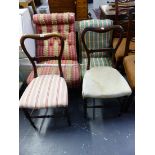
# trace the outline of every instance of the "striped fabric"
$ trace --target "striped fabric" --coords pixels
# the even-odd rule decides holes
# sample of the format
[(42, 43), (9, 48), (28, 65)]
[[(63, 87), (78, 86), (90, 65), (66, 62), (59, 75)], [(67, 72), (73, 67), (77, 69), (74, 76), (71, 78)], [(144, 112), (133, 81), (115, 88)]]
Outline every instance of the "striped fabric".
[[(67, 83), (68, 87), (72, 88), (76, 88), (79, 87), (81, 79), (80, 81), (80, 69), (79, 65), (77, 61), (67, 60), (61, 60), (62, 64), (61, 64), (64, 77)], [(44, 67), (38, 67), (37, 70), (39, 77), (40, 75), (55, 74), (60, 74), (59, 71), (58, 64), (57, 66), (58, 62), (55, 60), (51, 60), (53, 61), (48, 61), (44, 63)], [(27, 79), (27, 83), (29, 84), (32, 80), (34, 76), (33, 77), (34, 73), (33, 70), (29, 75)]]
[[(112, 39), (112, 32), (103, 33), (87, 32), (85, 36), (85, 40), (86, 44), (89, 49), (100, 49), (108, 47), (110, 47), (110, 46)], [(108, 19), (104, 20), (94, 19), (90, 20), (84, 20), (79, 22), (79, 28), (80, 34), (79, 38), (81, 38), (82, 31), (87, 27), (102, 27), (107, 28), (105, 27), (111, 26), (113, 25), (113, 21)], [(80, 52), (82, 53), (80, 53), (82, 58), (86, 58), (87, 56), (86, 57), (86, 52), (84, 48), (81, 39), (79, 43), (80, 47)], [(103, 53), (98, 52), (93, 55), (93, 57), (99, 57), (103, 56)]]
[(20, 100), (20, 107), (25, 108), (33, 108), (35, 109), (53, 107), (64, 107), (68, 105), (68, 92), (65, 80), (58, 75), (42, 75), (44, 76), (40, 76), (34, 79), (33, 79), (24, 92)]
[[(33, 16), (33, 20), (36, 25), (36, 33), (52, 33), (50, 32), (60, 33), (61, 35), (66, 37), (62, 59), (65, 60), (77, 60), (76, 47), (76, 43), (75, 24), (74, 26), (75, 21), (75, 17), (74, 13), (53, 13), (51, 14), (37, 14)], [(38, 41), (36, 41), (37, 48), (36, 51), (36, 56), (56, 56), (60, 50), (60, 41), (57, 39), (52, 38), (52, 39), (47, 40), (43, 41), (42, 40)]]
[[(108, 19), (104, 20), (94, 19), (90, 20), (84, 20), (79, 22), (79, 27), (80, 35), (79, 33), (80, 42), (79, 40), (80, 54), (80, 62), (82, 63), (81, 66), (81, 73), (82, 77), (84, 76), (87, 66), (87, 57), (86, 52), (82, 43), (81, 38), (82, 31), (87, 27), (102, 27), (107, 28), (105, 27), (111, 26), (113, 25), (113, 21)], [(103, 33), (87, 32), (85, 36), (85, 40), (86, 44), (89, 49), (99, 49), (106, 48), (110, 47), (112, 39), (112, 32)], [(111, 66), (112, 64), (112, 60), (109, 58), (103, 56), (105, 56), (103, 52), (99, 52), (97, 53), (93, 53), (91, 56), (90, 64), (90, 68), (97, 66)]]
[(50, 14), (38, 14), (33, 16), (33, 19), (36, 24), (44, 25), (49, 24), (53, 25), (62, 24), (66, 24), (71, 23), (69, 24), (74, 24), (75, 20), (75, 18), (74, 13), (54, 13)]
[[(90, 63), (90, 68), (98, 66), (112, 66), (112, 60), (110, 58), (102, 57), (100, 58), (91, 58)], [(87, 58), (83, 58), (82, 60), (81, 69), (81, 74), (83, 78), (86, 71), (88, 58), (87, 60)]]

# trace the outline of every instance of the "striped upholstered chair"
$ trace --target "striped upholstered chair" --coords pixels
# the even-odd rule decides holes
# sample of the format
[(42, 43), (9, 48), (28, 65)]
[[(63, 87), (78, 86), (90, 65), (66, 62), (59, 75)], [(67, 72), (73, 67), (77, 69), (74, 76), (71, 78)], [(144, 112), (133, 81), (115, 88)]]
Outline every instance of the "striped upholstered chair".
[[(87, 57), (86, 50), (83, 45), (81, 39), (81, 35), (84, 29), (88, 27), (103, 27), (105, 28), (113, 25), (113, 21), (108, 19), (106, 20), (93, 19), (91, 20), (84, 20), (79, 22), (79, 32), (80, 30), (79, 37), (80, 58), (81, 68), (82, 76), (83, 76), (86, 70), (87, 60), (88, 60)], [(107, 48), (111, 46), (112, 40), (112, 36), (111, 32), (104, 33), (87, 32), (87, 33), (85, 36), (85, 40), (87, 45), (89, 49), (98, 49)], [(90, 56), (91, 59), (90, 64), (90, 68), (97, 66), (111, 66), (112, 64), (112, 59), (109, 57), (104, 57), (104, 53), (102, 52), (98, 52), (100, 53), (94, 53), (91, 55)]]
[[(87, 108), (93, 108), (93, 119), (95, 116), (95, 108), (101, 108), (104, 106), (102, 105), (95, 105), (95, 99), (99, 99), (97, 98), (104, 99), (115, 98), (119, 99), (122, 97), (128, 96), (131, 94), (131, 90), (127, 82), (124, 78), (119, 72), (119, 71), (115, 69), (115, 63), (114, 56), (121, 42), (123, 33), (123, 29), (120, 25), (102, 26), (98, 25), (98, 27), (86, 27), (83, 31), (81, 37), (82, 42), (86, 52), (87, 58), (86, 70), (84, 74), (83, 82), (82, 87), (82, 95), (84, 99), (84, 108), (85, 118), (87, 113)], [(114, 47), (113, 48), (112, 41), (112, 35), (116, 30), (119, 35), (119, 39), (116, 46)], [(97, 58), (97, 55), (100, 59), (101, 63), (95, 65), (90, 62)], [(93, 99), (93, 105), (88, 105), (87, 101), (89, 100), (87, 99)], [(121, 106), (119, 115), (124, 109), (124, 104), (120, 102)], [(111, 62), (108, 67), (105, 64), (105, 62), (106, 58)], [(94, 41), (97, 45), (93, 45), (93, 41), (90, 41), (93, 37)], [(107, 23), (112, 23), (108, 19)], [(106, 21), (101, 21), (101, 23), (106, 23)], [(91, 58), (91, 56), (92, 55), (95, 57)], [(94, 39), (96, 36), (96, 40)], [(89, 41), (86, 40), (88, 39)]]
[[(62, 57), (62, 70), (64, 74), (64, 77), (67, 83), (68, 87), (72, 88), (76, 88), (79, 87), (80, 83), (80, 76), (79, 65), (77, 60), (76, 45), (75, 22), (75, 17), (74, 13), (53, 13), (51, 14), (37, 14), (33, 16), (33, 21), (36, 26), (36, 32), (37, 34), (54, 32), (59, 33), (66, 38), (65, 40), (63, 56)], [(60, 48), (60, 42), (54, 39), (49, 40), (51, 41), (41, 41), (43, 40), (36, 41), (36, 56), (50, 56), (57, 55)], [(39, 75), (50, 74), (58, 74), (59, 72), (59, 68), (55, 65), (56, 63), (55, 59), (51, 61), (47, 61), (37, 62), (46, 65), (46, 67), (38, 67), (38, 73)], [(27, 79), (27, 83), (31, 83), (29, 82), (32, 81), (34, 72), (31, 72)]]
[[(30, 122), (33, 127), (37, 130), (39, 129), (37, 128), (32, 120), (32, 118), (47, 118), (55, 116), (53, 115), (48, 115), (34, 116), (30, 115), (27, 109), (34, 109), (32, 110), (40, 109), (44, 109), (48, 110), (48, 108), (64, 108), (65, 112), (65, 117), (66, 115), (68, 123), (70, 126), (70, 121), (68, 113), (68, 92), (66, 82), (63, 77), (63, 74), (61, 66), (61, 60), (64, 48), (64, 37), (63, 37), (59, 34), (54, 34), (51, 33), (42, 35), (44, 34), (25, 35), (21, 37), (21, 46), (24, 52), (29, 59), (32, 64), (34, 72), (34, 77), (26, 88), (20, 99), (19, 106), (24, 112), (26, 117)], [(44, 40), (50, 41), (48, 40), (52, 38), (57, 39), (60, 41), (60, 47), (59, 49), (60, 51), (58, 55), (54, 57), (55, 56), (41, 56), (31, 57), (31, 56), (27, 50), (25, 44), (26, 39)], [(44, 60), (53, 60), (53, 59), (58, 61), (59, 67), (60, 75), (53, 74), (47, 75), (42, 75), (38, 76), (38, 74), (35, 61)]]

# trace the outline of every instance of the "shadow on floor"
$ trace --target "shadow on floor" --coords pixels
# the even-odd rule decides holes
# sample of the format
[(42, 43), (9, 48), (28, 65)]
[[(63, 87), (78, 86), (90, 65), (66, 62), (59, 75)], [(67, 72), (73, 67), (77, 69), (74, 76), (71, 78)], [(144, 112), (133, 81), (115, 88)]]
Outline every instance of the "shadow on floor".
[[(20, 155), (60, 155), (64, 154), (71, 155), (129, 155), (134, 154), (134, 135), (135, 127), (134, 123), (135, 121), (134, 117), (134, 113), (131, 108), (129, 112), (119, 117), (117, 115), (119, 111), (119, 104), (113, 100), (109, 101), (98, 100), (97, 103), (108, 105), (103, 109), (96, 109), (95, 121), (92, 118), (92, 109), (88, 109), (88, 119), (84, 119), (83, 114), (83, 101), (80, 93), (72, 91), (74, 92), (70, 92), (69, 101), (69, 109), (72, 123), (71, 127), (69, 127), (65, 118), (56, 119), (46, 118), (42, 124), (42, 119), (35, 120), (35, 124), (39, 127), (42, 126), (40, 133), (36, 132), (29, 123), (22, 112), (23, 111), (19, 111), (20, 116), (19, 143), (19, 147)], [(45, 110), (37, 111), (42, 114), (45, 113)], [(49, 114), (53, 112), (51, 108), (48, 111)]]

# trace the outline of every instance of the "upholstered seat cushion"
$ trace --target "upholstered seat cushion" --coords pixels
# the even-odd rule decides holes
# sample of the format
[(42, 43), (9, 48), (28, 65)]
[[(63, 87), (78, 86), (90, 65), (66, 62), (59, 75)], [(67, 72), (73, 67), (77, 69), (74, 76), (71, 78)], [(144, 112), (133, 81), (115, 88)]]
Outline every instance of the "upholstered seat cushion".
[(135, 87), (135, 55), (129, 55), (131, 56), (127, 56), (123, 59), (123, 63), (124, 67), (128, 82), (131, 88), (134, 89)]
[[(126, 38), (123, 38), (121, 43), (115, 54), (116, 61), (118, 61), (124, 57), (125, 55), (125, 50), (126, 42)], [(130, 44), (129, 49), (134, 50), (135, 50), (135, 42), (130, 42)], [(118, 39), (119, 38), (114, 38), (113, 42), (113, 46), (115, 47), (117, 43)], [(129, 53), (129, 55), (134, 54), (134, 51), (133, 53)]]
[(125, 96), (129, 96), (131, 93), (131, 89), (126, 81), (122, 75), (115, 69), (107, 66), (108, 67), (96, 67), (92, 68), (85, 73), (83, 81), (82, 94), (84, 98), (90, 97), (91, 98), (113, 98)]
[(67, 86), (65, 81), (64, 78), (63, 78), (58, 75), (42, 75), (32, 80), (31, 82), (26, 89), (22, 96), (20, 100), (20, 107), (25, 108), (39, 108), (56, 107), (64, 107), (68, 105), (68, 95)]
[[(103, 57), (95, 58), (91, 57), (90, 62), (90, 68), (100, 66), (112, 66), (112, 62), (111, 58), (107, 57)], [(82, 60), (81, 69), (81, 74), (83, 78), (84, 76), (84, 75), (87, 69), (87, 64), (88, 58), (83, 58)]]
[[(77, 61), (67, 60), (63, 60), (61, 61), (62, 63), (62, 69), (64, 77), (67, 83), (68, 87), (73, 88), (73, 87), (75, 88), (79, 87), (81, 79), (80, 78), (80, 69), (79, 65)], [(43, 66), (38, 67), (37, 70), (39, 76), (41, 75), (56, 74), (60, 74), (59, 71), (58, 63), (57, 60), (51, 60), (53, 61), (49, 61), (42, 63), (41, 65), (43, 64)], [(28, 85), (32, 80), (34, 76), (34, 72), (32, 71), (29, 75), (27, 79), (27, 80)]]

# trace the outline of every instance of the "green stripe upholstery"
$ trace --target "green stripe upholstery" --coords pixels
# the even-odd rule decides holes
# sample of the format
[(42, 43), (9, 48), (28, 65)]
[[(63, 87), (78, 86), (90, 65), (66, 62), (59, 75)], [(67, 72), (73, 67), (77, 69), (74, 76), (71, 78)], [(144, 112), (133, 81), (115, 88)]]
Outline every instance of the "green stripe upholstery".
[[(112, 35), (111, 33), (113, 32), (101, 33), (87, 32), (85, 36), (85, 38), (86, 44), (89, 49), (99, 49), (109, 47), (111, 43), (112, 39)], [(81, 41), (81, 34), (83, 30), (87, 27), (102, 27), (107, 28), (105, 27), (111, 26), (113, 25), (113, 21), (108, 19), (104, 20), (94, 19), (90, 20), (84, 20), (79, 22), (79, 27), (80, 35), (79, 33), (80, 37), (79, 35), (80, 39), (80, 43), (79, 41), (80, 48), (81, 58), (86, 58), (87, 56), (86, 57), (86, 52)], [(93, 54), (93, 57), (101, 57), (103, 53), (100, 52), (100, 53)]]
[[(81, 66), (81, 70), (82, 78), (86, 70), (87, 62), (87, 57), (86, 52), (82, 43), (81, 39), (81, 35), (83, 31), (86, 27), (101, 27), (105, 28), (113, 25), (113, 21), (108, 19), (104, 20), (94, 19), (90, 20), (86, 20), (80, 21), (78, 26), (79, 30), (79, 48), (80, 54), (79, 52)], [(101, 49), (110, 47), (112, 44), (112, 31), (110, 31), (106, 33), (100, 33), (90, 32), (88, 31), (85, 36), (85, 40), (86, 44), (89, 49)], [(99, 66), (111, 66), (112, 64), (112, 62), (110, 58), (108, 58), (104, 57), (104, 53), (102, 52), (96, 52), (98, 53), (93, 53), (91, 56), (91, 63), (90, 67)]]

